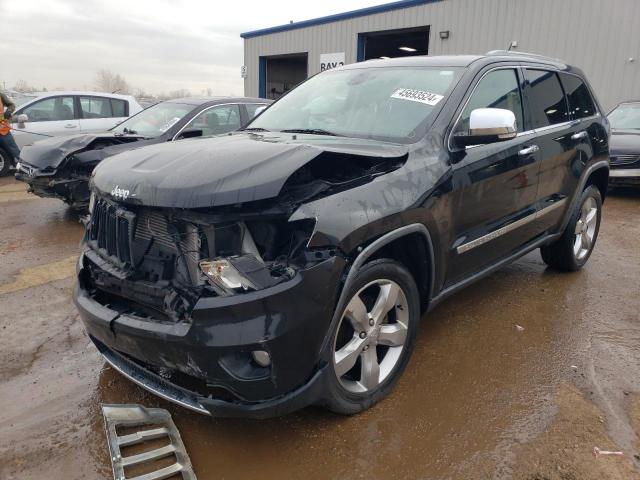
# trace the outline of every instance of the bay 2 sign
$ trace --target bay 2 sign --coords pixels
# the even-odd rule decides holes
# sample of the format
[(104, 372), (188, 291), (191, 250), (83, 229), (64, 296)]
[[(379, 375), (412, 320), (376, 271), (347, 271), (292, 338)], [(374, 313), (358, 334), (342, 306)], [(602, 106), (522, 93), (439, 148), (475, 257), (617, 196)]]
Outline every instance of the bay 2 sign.
[(320, 54), (320, 72), (345, 65), (345, 52), (340, 52), (338, 53), (334, 53)]

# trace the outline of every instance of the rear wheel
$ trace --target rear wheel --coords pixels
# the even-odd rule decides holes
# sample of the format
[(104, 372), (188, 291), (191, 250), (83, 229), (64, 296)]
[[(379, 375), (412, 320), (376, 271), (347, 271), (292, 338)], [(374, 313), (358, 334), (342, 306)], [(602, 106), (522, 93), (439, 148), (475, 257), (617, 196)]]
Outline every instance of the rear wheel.
[(0, 149), (0, 177), (5, 176), (8, 174), (12, 164), (10, 158), (9, 154), (5, 152), (6, 151)]
[(592, 252), (596, 242), (601, 220), (602, 202), (600, 191), (593, 185), (585, 189), (581, 196), (578, 209), (573, 214), (562, 236), (553, 244), (541, 247), (542, 259), (551, 267), (567, 271), (577, 271), (586, 263)]
[(325, 395), (329, 409), (341, 414), (354, 414), (369, 408), (389, 393), (405, 368), (413, 349), (420, 313), (419, 294), (412, 276), (403, 265), (392, 260), (382, 259), (366, 264), (357, 275), (347, 294), (348, 301), (332, 333), (331, 352), (333, 371), (329, 373), (328, 390)]

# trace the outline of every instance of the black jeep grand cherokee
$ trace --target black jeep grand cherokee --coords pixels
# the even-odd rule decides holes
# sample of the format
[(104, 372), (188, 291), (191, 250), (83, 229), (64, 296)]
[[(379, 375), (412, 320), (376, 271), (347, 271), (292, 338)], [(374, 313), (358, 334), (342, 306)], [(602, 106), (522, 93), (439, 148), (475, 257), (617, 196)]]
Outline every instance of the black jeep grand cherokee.
[(608, 123), (581, 72), (557, 61), (530, 55), (493, 52), (485, 56), (417, 57), (359, 63), (316, 75), (279, 100), (242, 131), (226, 136), (151, 146), (117, 155), (99, 165), (92, 179), (91, 215), (79, 263), (75, 300), (92, 341), (114, 368), (150, 391), (193, 410), (218, 416), (274, 417), (314, 403), (344, 414), (362, 411), (387, 395), (408, 363), (421, 315), (448, 295), (538, 247), (545, 262), (560, 270), (578, 270), (588, 259), (596, 242), (609, 172)]

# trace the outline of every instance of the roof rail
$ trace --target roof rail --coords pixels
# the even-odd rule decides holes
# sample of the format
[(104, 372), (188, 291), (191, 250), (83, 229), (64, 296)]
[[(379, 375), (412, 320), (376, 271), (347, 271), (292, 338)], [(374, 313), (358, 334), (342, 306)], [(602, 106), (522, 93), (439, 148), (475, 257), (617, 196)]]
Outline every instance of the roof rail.
[(487, 56), (521, 56), (535, 58), (543, 60), (552, 61), (563, 63), (567, 63), (560, 59), (538, 54), (528, 52), (516, 51), (504, 50), (498, 49), (496, 50), (492, 50), (486, 53)]

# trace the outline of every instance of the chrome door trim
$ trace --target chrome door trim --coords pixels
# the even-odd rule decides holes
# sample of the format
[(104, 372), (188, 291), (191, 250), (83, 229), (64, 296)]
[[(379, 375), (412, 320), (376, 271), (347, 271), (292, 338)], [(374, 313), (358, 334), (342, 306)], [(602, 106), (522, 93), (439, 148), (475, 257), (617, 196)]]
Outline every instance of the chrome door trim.
[(456, 250), (458, 254), (461, 254), (487, 243), (531, 222), (536, 220), (543, 216), (548, 214), (564, 206), (567, 202), (566, 198), (564, 198), (538, 211), (509, 224), (508, 224), (481, 237), (458, 246)]
[(537, 133), (545, 133), (558, 129), (562, 129), (571, 126), (579, 124), (579, 120), (569, 120), (571, 121), (567, 121), (538, 128), (534, 130), (536, 134)]

